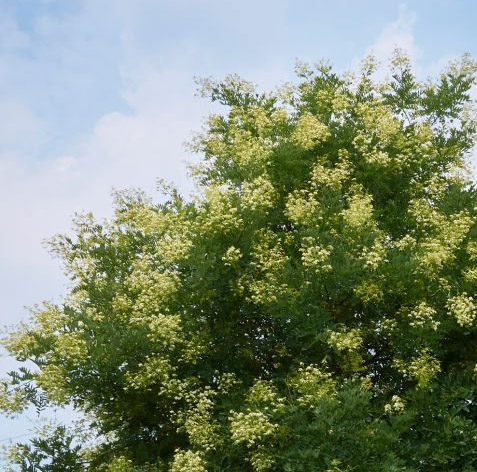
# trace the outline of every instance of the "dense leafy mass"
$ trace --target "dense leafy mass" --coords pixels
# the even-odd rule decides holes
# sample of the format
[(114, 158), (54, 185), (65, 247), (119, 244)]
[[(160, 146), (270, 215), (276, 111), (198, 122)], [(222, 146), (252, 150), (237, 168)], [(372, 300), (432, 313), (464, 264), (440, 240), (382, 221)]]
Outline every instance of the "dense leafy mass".
[[(117, 194), (114, 219), (99, 223), (90, 214), (77, 217), (74, 237), (58, 236), (51, 241), (52, 251), (62, 258), (72, 286), (62, 306), (47, 304), (36, 309), (32, 321), (11, 334), (4, 343), (17, 359), (34, 363), (4, 382), (0, 401), (5, 411), (18, 412), (26, 404), (71, 404), (92, 418), (91, 428), (102, 438), (93, 448), (70, 450), (71, 438), (52, 437), (59, 452), (34, 470), (135, 472), (144, 471), (197, 472), (214, 471), (439, 472), (477, 471), (477, 195), (465, 166), (476, 130), (470, 94), (477, 66), (466, 56), (451, 65), (436, 79), (418, 83), (405, 56), (397, 52), (392, 62), (392, 77), (377, 84), (373, 79), (374, 63), (370, 58), (356, 75), (337, 75), (327, 64), (297, 65), (298, 81), (272, 93), (260, 94), (249, 83), (231, 75), (222, 82), (203, 81), (203, 92), (225, 106), (223, 115), (211, 116), (204, 130), (191, 145), (204, 156), (203, 164), (193, 170), (198, 183), (197, 197), (188, 201), (171, 189), (165, 203), (157, 204), (137, 191)], [(68, 449), (69, 463), (54, 467)], [(17, 463), (26, 458), (17, 448)]]

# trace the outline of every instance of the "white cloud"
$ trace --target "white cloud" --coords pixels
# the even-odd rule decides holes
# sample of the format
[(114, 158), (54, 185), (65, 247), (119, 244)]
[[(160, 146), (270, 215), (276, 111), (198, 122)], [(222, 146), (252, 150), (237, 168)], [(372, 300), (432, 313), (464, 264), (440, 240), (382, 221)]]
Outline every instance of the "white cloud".
[(34, 147), (43, 146), (48, 139), (49, 132), (46, 122), (39, 117), (26, 105), (17, 100), (9, 98), (0, 99), (0, 113), (2, 117), (2, 125), (0, 129), (0, 153), (10, 152), (21, 153), (25, 153), (33, 151)]
[(367, 53), (372, 54), (379, 60), (384, 63), (389, 60), (396, 48), (403, 49), (409, 56), (411, 60), (415, 62), (420, 57), (420, 51), (415, 41), (413, 30), (417, 18), (415, 13), (408, 10), (406, 4), (401, 4), (399, 10), (398, 18), (384, 27), (374, 43), (368, 49)]

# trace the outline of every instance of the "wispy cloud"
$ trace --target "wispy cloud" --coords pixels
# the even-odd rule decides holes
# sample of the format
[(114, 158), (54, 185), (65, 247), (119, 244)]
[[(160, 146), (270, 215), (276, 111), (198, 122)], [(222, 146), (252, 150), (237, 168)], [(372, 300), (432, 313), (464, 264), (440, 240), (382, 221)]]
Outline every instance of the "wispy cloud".
[(416, 43), (414, 33), (414, 29), (417, 18), (415, 11), (410, 11), (405, 4), (401, 4), (399, 10), (399, 14), (396, 20), (384, 26), (373, 44), (367, 49), (367, 54), (372, 54), (383, 63), (387, 62), (397, 48), (404, 50), (408, 55), (412, 62), (416, 62), (419, 58), (421, 53)]

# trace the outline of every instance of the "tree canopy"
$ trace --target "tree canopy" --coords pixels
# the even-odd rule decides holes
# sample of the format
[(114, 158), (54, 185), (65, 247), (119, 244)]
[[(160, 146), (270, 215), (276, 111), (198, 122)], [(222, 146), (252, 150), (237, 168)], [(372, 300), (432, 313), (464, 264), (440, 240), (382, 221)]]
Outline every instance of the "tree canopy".
[(407, 57), (396, 51), (388, 79), (374, 80), (375, 61), (366, 60), (357, 74), (336, 74), (328, 64), (297, 64), (297, 81), (269, 93), (258, 92), (253, 85), (232, 75), (221, 82), (203, 80), (202, 93), (225, 106), (223, 114), (212, 115), (191, 146), (203, 156), (202, 164), (192, 169), (197, 183), (196, 197), (186, 199), (170, 187), (162, 204), (135, 190), (116, 194), (114, 217), (101, 223), (88, 214), (76, 217), (74, 235), (53, 237), (50, 250), (62, 259), (71, 287), (63, 303), (37, 306), (31, 320), (9, 335), (4, 345), (27, 366), (4, 380), (0, 402), (3, 409), (15, 413), (31, 402), (36, 406), (69, 404), (87, 415), (100, 440), (88, 448), (73, 447), (70, 437), (57, 430), (51, 440), (17, 449), (14, 458), (24, 471), (204, 472), (208, 471), (345, 472), (469, 472), (477, 469), (477, 228), (477, 192), (465, 164), (477, 133), (470, 93), (477, 65), (467, 56), (449, 65), (439, 78), (417, 81)]

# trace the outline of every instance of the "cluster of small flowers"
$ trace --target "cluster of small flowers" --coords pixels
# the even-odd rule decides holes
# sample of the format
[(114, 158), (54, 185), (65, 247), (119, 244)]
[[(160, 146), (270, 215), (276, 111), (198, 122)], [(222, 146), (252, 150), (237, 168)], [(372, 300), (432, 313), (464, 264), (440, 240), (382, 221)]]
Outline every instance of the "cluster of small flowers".
[(461, 294), (448, 300), (448, 307), (451, 314), (455, 317), (458, 324), (464, 327), (468, 327), (473, 325), (477, 317), (477, 308), (473, 300), (473, 296), (468, 296), (465, 292)]
[(402, 398), (397, 395), (393, 395), (389, 403), (384, 406), (385, 413), (387, 414), (400, 413), (404, 411), (406, 405), (404, 400)]

